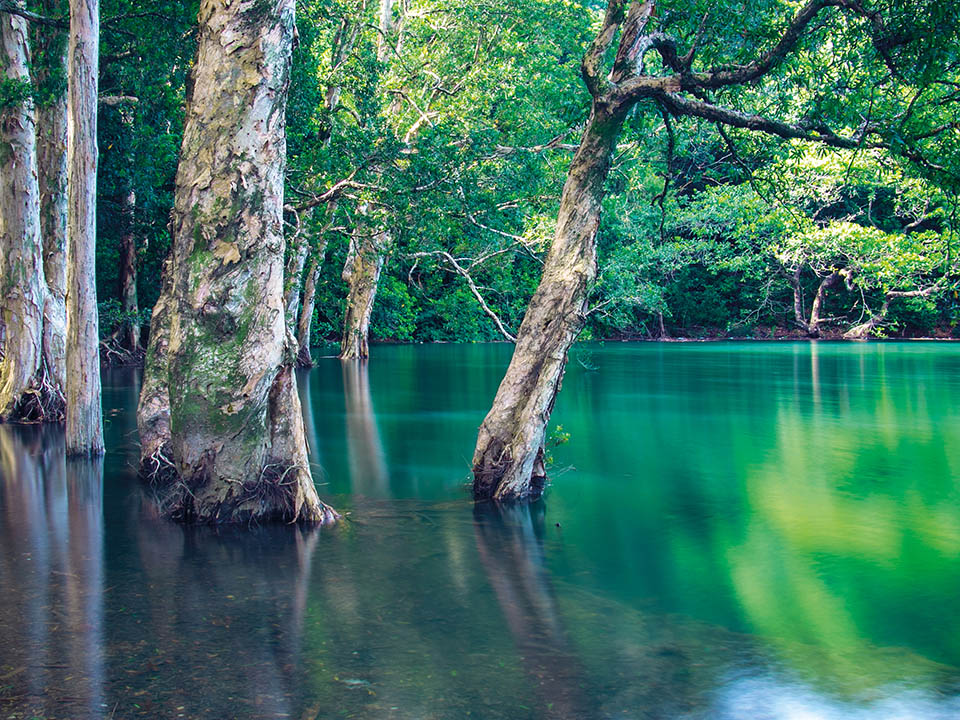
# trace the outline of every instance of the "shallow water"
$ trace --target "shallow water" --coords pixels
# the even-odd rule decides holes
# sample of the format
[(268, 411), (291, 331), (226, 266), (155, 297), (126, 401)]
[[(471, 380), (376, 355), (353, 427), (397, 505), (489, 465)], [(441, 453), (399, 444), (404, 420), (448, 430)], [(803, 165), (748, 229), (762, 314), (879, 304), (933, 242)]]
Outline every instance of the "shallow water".
[(474, 436), (510, 356), (508, 345), (377, 346), (366, 370), (328, 358), (299, 379), (315, 473), (322, 495), (350, 517), (341, 527), (320, 532), (286, 527), (228, 529), (182, 528), (157, 519), (134, 477), (136, 372), (104, 374), (107, 455), (102, 462), (64, 461), (62, 432), (0, 425), (0, 717), (547, 718), (960, 718), (960, 454), (960, 346), (946, 344), (614, 344), (577, 346), (553, 419), (571, 439), (552, 449), (552, 484), (542, 504), (497, 512), (474, 508), (466, 492)]

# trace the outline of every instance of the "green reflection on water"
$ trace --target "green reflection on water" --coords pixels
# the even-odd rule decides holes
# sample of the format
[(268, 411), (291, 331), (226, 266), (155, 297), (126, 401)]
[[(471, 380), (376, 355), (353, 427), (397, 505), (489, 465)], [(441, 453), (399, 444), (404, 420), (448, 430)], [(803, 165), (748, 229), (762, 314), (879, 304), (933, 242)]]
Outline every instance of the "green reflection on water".
[[(299, 379), (314, 467), (321, 492), (350, 516), (343, 528), (318, 534), (287, 527), (234, 532), (179, 528), (156, 520), (132, 476), (137, 377), (117, 372), (104, 378), (108, 453), (102, 497), (61, 493), (64, 470), (51, 459), (60, 442), (26, 429), (0, 427), (0, 579), (7, 600), (0, 617), (0, 667), (0, 710), (67, 717), (100, 702), (104, 718), (119, 702), (118, 718), (172, 712), (212, 716), (485, 717), (797, 717), (953, 717), (959, 711), (960, 643), (954, 604), (960, 590), (960, 499), (955, 480), (960, 459), (960, 346), (926, 344), (705, 344), (588, 344), (576, 347), (553, 420), (571, 434), (570, 443), (554, 449), (553, 483), (544, 504), (498, 512), (473, 508), (468, 498), (469, 461), (475, 434), (510, 357), (508, 345), (376, 347), (368, 365), (345, 365), (328, 358)], [(85, 601), (64, 612), (51, 603), (68, 591)], [(65, 677), (83, 677), (83, 704), (71, 695)], [(57, 702), (36, 698), (38, 677), (45, 677)], [(41, 574), (24, 552), (51, 559)], [(82, 572), (69, 559), (68, 548), (85, 559)], [(80, 658), (70, 647), (92, 648)]]

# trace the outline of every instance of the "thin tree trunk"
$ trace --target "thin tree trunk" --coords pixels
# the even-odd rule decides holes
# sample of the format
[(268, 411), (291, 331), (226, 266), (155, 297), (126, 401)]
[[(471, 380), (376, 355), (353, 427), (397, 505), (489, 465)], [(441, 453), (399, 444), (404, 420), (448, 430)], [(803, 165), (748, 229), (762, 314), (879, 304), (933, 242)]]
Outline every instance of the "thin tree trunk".
[(309, 241), (300, 227), (290, 240), (292, 247), (289, 255), (285, 273), (285, 315), (287, 324), (291, 331), (295, 328), (303, 283), (304, 268), (309, 250)]
[(369, 357), (369, 325), (384, 261), (383, 253), (389, 241), (389, 237), (385, 231), (378, 231), (370, 235), (351, 238), (349, 250), (342, 277), (349, 287), (341, 346), (340, 358), (344, 360), (365, 359)]
[(136, 194), (131, 188), (124, 195), (122, 203), (121, 218), (123, 229), (120, 245), (120, 291), (122, 303), (123, 319), (119, 334), (120, 346), (137, 355), (141, 349), (138, 299), (137, 290), (137, 248), (134, 227), (136, 203)]
[(482, 423), (473, 460), (474, 496), (478, 499), (512, 500), (534, 498), (541, 494), (546, 477), (543, 459), (547, 425), (562, 379), (569, 349), (584, 325), (588, 295), (596, 276), (596, 235), (599, 224), (605, 182), (610, 166), (610, 159), (626, 113), (625, 109), (614, 110), (595, 102), (581, 142), (572, 163), (563, 189), (555, 237), (544, 266), (542, 279), (531, 301), (520, 328), (513, 356), (490, 411)]
[(19, 421), (59, 421), (63, 419), (63, 394), (57, 380), (56, 369), (48, 366), (44, 352), (44, 314), (48, 312), (49, 293), (44, 275), (40, 212), (40, 191), (37, 175), (36, 110), (30, 92), (28, 33), (26, 21), (16, 15), (0, 14), (0, 80), (19, 90), (23, 98), (0, 108), (0, 283), (3, 323), (5, 330), (5, 358), (0, 371), (0, 419)]
[(311, 354), (311, 334), (316, 294), (316, 288), (322, 266), (323, 256), (325, 248), (325, 240), (321, 240), (321, 245), (311, 259), (306, 278), (303, 300), (303, 305), (300, 314), (297, 327), (297, 342), (298, 346), (297, 363), (298, 367), (312, 367), (314, 363)]
[(813, 338), (819, 337), (820, 333), (821, 314), (828, 290), (833, 287), (840, 281), (841, 277), (837, 271), (834, 271), (821, 281), (816, 295), (812, 304), (810, 318), (807, 327), (808, 335)]
[(104, 449), (103, 441), (99, 355), (99, 334), (95, 274), (97, 143), (99, 32), (99, 0), (70, 0), (70, 16), (68, 113), (69, 117), (68, 157), (69, 185), (67, 264), (67, 317), (66, 454), (101, 454)]
[[(67, 184), (67, 98), (66, 94), (67, 38), (66, 33), (44, 28), (33, 33), (36, 39), (35, 80), (44, 100), (37, 109), (37, 155), (44, 273), (49, 292), (44, 310), (43, 354), (51, 380), (61, 394), (66, 384), (66, 266), (68, 205)], [(42, 6), (45, 16), (61, 17), (66, 4), (58, 0), (43, 0)]]
[(319, 500), (310, 473), (302, 415), (293, 375), (294, 347), (287, 340), (283, 292), (284, 250), (282, 216), (285, 161), (285, 113), (294, 29), (294, 0), (243, 0), (227, 5), (219, 0), (202, 0), (200, 10), (200, 41), (193, 76), (193, 94), (188, 106), (171, 223), (173, 246), (162, 305), (155, 311), (139, 424), (144, 431), (141, 468), (149, 473), (161, 456), (168, 458), (163, 510), (166, 515), (183, 521), (230, 522), (266, 519), (331, 523), (338, 515)]
[(794, 270), (790, 278), (790, 282), (793, 293), (794, 309), (794, 317), (795, 323), (806, 331), (808, 330), (808, 326), (804, 307), (801, 282), (801, 277), (803, 265), (799, 264)]

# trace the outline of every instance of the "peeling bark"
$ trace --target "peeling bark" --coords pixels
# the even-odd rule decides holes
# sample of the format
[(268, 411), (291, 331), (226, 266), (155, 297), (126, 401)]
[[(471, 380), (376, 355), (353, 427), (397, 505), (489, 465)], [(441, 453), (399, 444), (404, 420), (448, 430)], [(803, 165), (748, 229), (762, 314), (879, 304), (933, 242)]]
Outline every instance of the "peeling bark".
[(547, 425), (562, 379), (569, 349), (584, 326), (589, 292), (596, 278), (596, 233), (599, 225), (605, 180), (609, 171), (611, 155), (627, 111), (595, 101), (589, 120), (563, 189), (555, 236), (545, 264), (542, 279), (531, 301), (518, 333), (515, 351), (490, 411), (481, 425), (473, 462), (475, 499), (516, 500), (536, 498), (542, 493), (546, 477), (543, 461)]
[(283, 291), (284, 251), (282, 218), (285, 159), (285, 112), (294, 30), (294, 0), (202, 0), (200, 11), (200, 39), (185, 127), (171, 223), (173, 245), (164, 292), (154, 316), (138, 425), (143, 433), (141, 460), (145, 475), (161, 466), (163, 513), (178, 520), (217, 523), (270, 519), (321, 523), (334, 522), (338, 514), (319, 500), (310, 474), (302, 414), (293, 377), (294, 347), (285, 320)]
[[(40, 190), (37, 172), (36, 111), (32, 98), (27, 97), (0, 109), (0, 284), (3, 326), (5, 331), (4, 361), (0, 370), (0, 419), (10, 421), (61, 421), (63, 417), (63, 392), (59, 379), (62, 367), (56, 352), (56, 313), (44, 272), (40, 206)], [(0, 14), (0, 79), (20, 83), (26, 90), (30, 81), (27, 23), (20, 16)], [(50, 328), (45, 328), (45, 317), (51, 320)]]
[(98, 318), (95, 275), (97, 147), (97, 109), (99, 46), (99, 0), (70, 0), (70, 13), (67, 165), (69, 174), (68, 190), (67, 295), (66, 414), (66, 450), (68, 455), (98, 455), (104, 452), (102, 421)]
[(369, 358), (369, 325), (380, 276), (384, 263), (384, 252), (390, 241), (389, 235), (383, 230), (367, 235), (351, 237), (350, 245), (342, 276), (349, 287), (339, 359), (346, 360)]

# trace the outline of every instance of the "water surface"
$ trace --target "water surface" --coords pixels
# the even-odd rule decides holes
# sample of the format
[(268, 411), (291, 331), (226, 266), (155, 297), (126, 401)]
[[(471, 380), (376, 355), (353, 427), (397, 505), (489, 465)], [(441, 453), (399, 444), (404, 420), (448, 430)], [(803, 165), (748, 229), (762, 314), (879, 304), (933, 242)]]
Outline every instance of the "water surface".
[(64, 461), (61, 430), (0, 425), (0, 717), (570, 718), (960, 718), (960, 491), (960, 346), (928, 343), (825, 344), (608, 344), (577, 345), (553, 419), (569, 441), (552, 448), (551, 486), (543, 503), (497, 511), (472, 506), (466, 490), (474, 435), (510, 357), (507, 345), (376, 346), (366, 367), (326, 358), (299, 378), (316, 481), (322, 494), (349, 517), (338, 529), (315, 531), (286, 526), (226, 529), (184, 528), (159, 520), (135, 478), (137, 372), (113, 371), (103, 377), (108, 455), (101, 461)]

